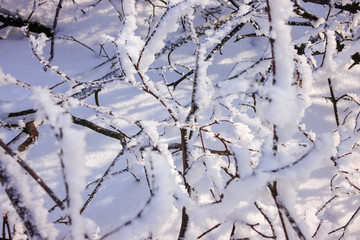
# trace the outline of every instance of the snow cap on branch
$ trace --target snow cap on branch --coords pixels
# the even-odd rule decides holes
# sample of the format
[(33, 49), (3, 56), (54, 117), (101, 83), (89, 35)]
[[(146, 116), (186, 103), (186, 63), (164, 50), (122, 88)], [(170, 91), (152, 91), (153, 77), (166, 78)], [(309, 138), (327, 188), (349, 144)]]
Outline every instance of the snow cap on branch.
[(296, 125), (299, 118), (298, 113), (299, 111), (297, 103), (295, 87), (293, 86), (294, 78), (294, 64), (293, 60), (294, 50), (292, 50), (291, 41), (291, 28), (285, 24), (292, 11), (292, 3), (288, 0), (269, 0), (270, 29), (270, 35), (272, 43), (273, 59), (273, 80), (273, 84), (268, 92), (269, 102), (265, 104), (265, 117), (273, 124), (279, 127), (279, 129), (284, 128), (286, 132), (281, 132), (278, 134), (290, 137), (297, 130)]
[(43, 119), (46, 119), (55, 133), (60, 151), (59, 155), (63, 169), (63, 178), (67, 187), (68, 203), (68, 207), (66, 211), (71, 220), (71, 234), (73, 239), (83, 239), (86, 232), (86, 219), (80, 215), (80, 210), (83, 205), (83, 201), (81, 193), (85, 188), (86, 182), (86, 177), (88, 173), (84, 160), (86, 144), (85, 139), (85, 134), (73, 128), (71, 116), (64, 111), (60, 106), (55, 104), (51, 98), (48, 90), (40, 88), (35, 88), (33, 98), (36, 102), (36, 106), (38, 110), (37, 115)]

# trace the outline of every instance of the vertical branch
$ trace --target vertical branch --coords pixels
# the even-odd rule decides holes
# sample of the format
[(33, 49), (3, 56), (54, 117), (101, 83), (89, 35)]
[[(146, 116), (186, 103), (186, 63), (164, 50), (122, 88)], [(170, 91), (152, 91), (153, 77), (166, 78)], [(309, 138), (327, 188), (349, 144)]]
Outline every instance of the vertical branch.
[(56, 31), (58, 19), (60, 11), (61, 7), (62, 9), (62, 4), (63, 0), (59, 0), (56, 10), (53, 24), (51, 34), (51, 42), (50, 57), (48, 61), (50, 62), (53, 59), (54, 55), (54, 46)]
[(235, 235), (236, 228), (235, 223), (234, 221), (230, 235), (230, 240), (232, 240), (234, 235)]
[(198, 90), (199, 67), (200, 55), (200, 43), (198, 38), (194, 27), (191, 21), (188, 16), (185, 16), (185, 18), (187, 25), (189, 31), (196, 45), (196, 51), (195, 55), (196, 55), (195, 63), (195, 67), (193, 83), (191, 98), (191, 101), (190, 110), (186, 118), (186, 122), (188, 123), (193, 119), (194, 115), (199, 108), (197, 101), (197, 97), (196, 97)]
[(2, 238), (5, 240), (6, 238), (6, 231), (8, 232), (8, 236), (9, 238), (7, 239), (12, 240), (10, 228), (8, 220), (8, 213), (6, 212), (3, 213), (3, 217), (2, 234)]
[[(188, 137), (187, 133), (188, 133), (187, 129), (183, 128), (182, 127), (180, 131), (181, 137), (181, 143), (182, 153), (183, 171), (183, 176), (185, 175), (187, 170), (189, 166), (188, 158), (187, 154), (188, 142)], [(188, 193), (190, 194), (189, 190), (188, 188)]]
[(273, 155), (275, 156), (277, 154), (278, 148), (278, 144), (279, 138), (276, 131), (276, 125), (274, 125), (273, 128)]
[(177, 240), (181, 240), (185, 239), (185, 234), (188, 226), (189, 218), (188, 214), (186, 213), (186, 209), (184, 206), (182, 209), (182, 217), (180, 229), (179, 234)]
[(337, 105), (337, 98), (336, 100), (334, 92), (333, 90), (332, 83), (330, 78), (328, 78), (328, 84), (330, 92), (330, 101), (332, 102), (333, 108), (334, 113), (336, 122), (336, 126), (339, 127), (340, 123), (339, 125), (339, 119)]
[[(69, 186), (66, 177), (65, 169), (65, 165), (63, 157), (64, 153), (62, 147), (61, 149), (60, 142), (62, 141), (63, 133), (62, 129), (60, 126), (59, 129), (57, 129), (59, 132), (60, 133), (55, 133), (56, 138), (59, 145), (58, 156), (59, 156), (62, 173), (65, 189), (66, 195), (66, 199), (67, 207), (71, 206), (70, 205), (69, 188)], [(55, 130), (56, 130), (55, 126), (51, 126), (55, 132)], [(71, 219), (69, 215), (69, 220), (71, 225)]]
[(62, 176), (64, 183), (66, 194), (67, 210), (70, 226), (71, 237), (75, 239), (86, 236), (87, 229), (85, 229), (84, 220), (80, 213), (83, 203), (81, 193), (85, 187), (85, 179), (88, 173), (83, 158), (84, 157), (86, 144), (85, 139), (85, 134), (73, 128), (71, 115), (67, 113), (64, 109), (54, 103), (47, 90), (43, 89), (37, 89), (33, 91), (36, 96), (36, 102), (38, 110), (38, 117), (46, 119), (54, 133), (58, 150), (58, 154), (62, 171)]
[[(276, 83), (276, 77), (275, 79), (276, 71), (276, 64), (274, 48), (275, 39), (274, 38), (270, 36), (269, 40), (270, 40), (271, 51), (272, 59), (272, 67), (273, 79), (272, 84), (275, 85)], [(273, 29), (272, 24), (271, 7), (269, 0), (266, 0), (268, 14), (269, 24), (269, 32), (271, 33)]]
[[(187, 133), (188, 133), (187, 129), (183, 128), (180, 129), (181, 139), (182, 158), (183, 164), (183, 174), (182, 172), (184, 184), (189, 196), (191, 196), (191, 189), (189, 184), (187, 183), (185, 175), (189, 167), (188, 156), (187, 147), (188, 149), (188, 137)], [(178, 238), (178, 240), (182, 240), (185, 239), (185, 234), (188, 226), (189, 218), (188, 214), (186, 212), (186, 207), (183, 207), (182, 209), (181, 224), (179, 233)]]
[[(192, 93), (190, 110), (186, 118), (186, 122), (190, 122), (193, 116), (198, 108), (195, 95), (196, 95), (197, 83), (198, 76), (199, 60), (199, 42), (196, 35), (194, 28), (191, 22), (188, 17), (186, 17), (187, 23), (195, 42), (197, 46), (196, 57), (196, 68), (194, 78), (193, 88)], [(188, 132), (186, 128), (181, 128), (181, 145), (182, 149), (183, 171), (183, 175), (184, 185), (190, 197), (191, 195), (191, 186), (187, 183), (185, 175), (189, 167), (188, 141), (189, 139)], [(188, 214), (186, 213), (186, 209), (187, 208), (183, 207), (182, 212), (182, 217), (180, 231), (178, 236), (178, 240), (181, 240), (185, 238), (185, 234), (188, 226), (189, 218)]]
[[(273, 79), (272, 84), (275, 85), (276, 85), (277, 82), (276, 77), (276, 62), (274, 48), (275, 40), (272, 36), (271, 38), (271, 33), (273, 30), (272, 22), (271, 9), (270, 0), (266, 0), (268, 14), (269, 24), (269, 31), (270, 39), (269, 37), (270, 42), (272, 59), (272, 69)], [(276, 126), (274, 123), (273, 128), (273, 155), (275, 156), (277, 152), (278, 148), (278, 142), (279, 140), (276, 131)]]

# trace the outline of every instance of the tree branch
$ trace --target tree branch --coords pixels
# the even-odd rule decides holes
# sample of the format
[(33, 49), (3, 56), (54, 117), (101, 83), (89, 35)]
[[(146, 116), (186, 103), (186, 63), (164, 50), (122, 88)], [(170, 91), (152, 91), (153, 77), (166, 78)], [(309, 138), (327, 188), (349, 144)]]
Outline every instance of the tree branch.
[(14, 13), (8, 10), (1, 7), (0, 8), (0, 21), (5, 25), (1, 26), (8, 26), (20, 28), (24, 26), (29, 25), (28, 26), (29, 31), (36, 33), (44, 33), (47, 37), (51, 37), (52, 35), (52, 29), (44, 24), (39, 22), (31, 21), (26, 20), (25, 18), (21, 16), (17, 13)]
[[(9, 172), (3, 159), (0, 159), (0, 182), (4, 189), (4, 190), (18, 215), (21, 219), (28, 233), (32, 239), (47, 239), (41, 232), (36, 223), (33, 210), (26, 207), (23, 193), (18, 189), (13, 185), (15, 185), (15, 181), (13, 177)], [(4, 142), (0, 140), (1, 147), (11, 156), (12, 151), (10, 151)]]
[[(334, 4), (334, 7), (342, 10), (347, 11), (354, 14), (360, 11), (360, 2), (357, 2), (353, 1), (353, 3), (349, 4), (345, 4), (345, 5), (337, 3)], [(303, 0), (304, 2), (308, 2), (316, 4), (326, 5), (330, 5), (330, 0)]]
[(29, 166), (25, 163), (25, 161), (14, 153), (11, 148), (9, 148), (0, 138), (0, 147), (8, 154), (14, 159), (15, 159), (18, 164), (38, 183), (44, 190), (55, 203), (62, 209), (64, 209), (63, 203), (62, 202), (51, 189), (47, 185), (37, 173)]

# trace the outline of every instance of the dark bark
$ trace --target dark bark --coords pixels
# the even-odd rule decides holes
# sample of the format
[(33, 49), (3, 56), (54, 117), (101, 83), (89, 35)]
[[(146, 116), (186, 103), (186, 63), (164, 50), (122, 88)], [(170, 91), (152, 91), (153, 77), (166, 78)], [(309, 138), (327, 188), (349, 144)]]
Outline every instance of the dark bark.
[(33, 21), (29, 21), (25, 18), (21, 16), (17, 13), (14, 13), (8, 10), (1, 7), (0, 8), (0, 22), (4, 24), (0, 27), (3, 28), (9, 26), (13, 27), (17, 27), (20, 28), (27, 25), (30, 32), (39, 33), (44, 33), (47, 37), (51, 37), (52, 35), (52, 29), (44, 24), (39, 22)]
[[(334, 6), (335, 8), (350, 12), (351, 13), (355, 14), (356, 13), (359, 11), (360, 11), (360, 3), (358, 2), (354, 2), (350, 4), (341, 4), (335, 3)], [(303, 0), (304, 2), (308, 2), (316, 4), (329, 5), (330, 5), (330, 0)]]
[(183, 206), (182, 213), (182, 218), (181, 225), (178, 237), (178, 240), (182, 240), (185, 239), (185, 236), (188, 225), (189, 219), (189, 217), (186, 212), (186, 208), (184, 207)]

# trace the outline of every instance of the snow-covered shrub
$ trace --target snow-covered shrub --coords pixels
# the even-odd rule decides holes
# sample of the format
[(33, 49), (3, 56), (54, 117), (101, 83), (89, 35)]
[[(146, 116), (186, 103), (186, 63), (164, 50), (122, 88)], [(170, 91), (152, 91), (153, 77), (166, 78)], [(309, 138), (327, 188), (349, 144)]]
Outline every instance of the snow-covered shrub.
[[(36, 1), (23, 7), (31, 12), (27, 26), (21, 28), (26, 39), (19, 41), (1, 40), (0, 76), (1, 138), (0, 178), (7, 197), (0, 198), (2, 208), (20, 216), (9, 219), (16, 225), (21, 218), (30, 238), (47, 239), (263, 239), (355, 239), (359, 232), (356, 227), (359, 209), (359, 126), (360, 106), (358, 77), (359, 73), (359, 3), (355, 1), (323, 1), (257, 0), (253, 1), (191, 0), (152, 1), (118, 0), (93, 2), (88, 0), (61, 1)], [(46, 24), (53, 30), (51, 34), (36, 33), (29, 20)], [(16, 2), (4, 1), (4, 6), (13, 12)], [(16, 15), (25, 16), (27, 11), (20, 11)], [(13, 25), (0, 19), (5, 27)], [(45, 15), (51, 9), (55, 16)], [(38, 207), (30, 201), (39, 201)], [(29, 175), (19, 178), (25, 172)]]

